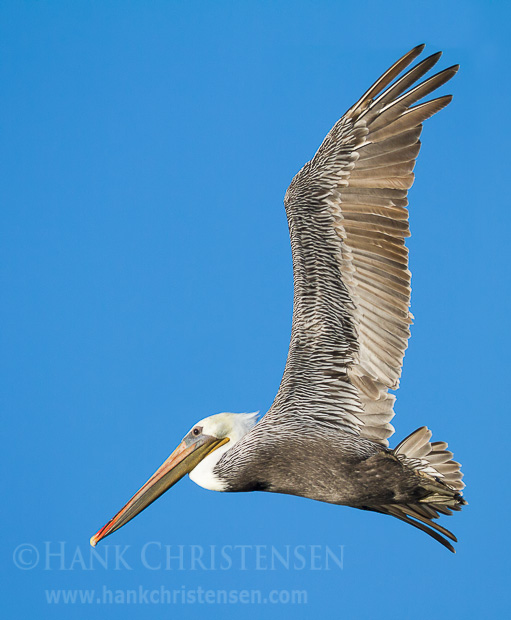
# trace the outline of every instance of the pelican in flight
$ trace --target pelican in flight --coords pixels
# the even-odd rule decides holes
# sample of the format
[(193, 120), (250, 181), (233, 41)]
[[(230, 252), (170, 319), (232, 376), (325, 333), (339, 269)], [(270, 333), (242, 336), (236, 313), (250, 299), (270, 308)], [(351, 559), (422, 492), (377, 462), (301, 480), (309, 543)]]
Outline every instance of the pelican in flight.
[(454, 553), (455, 536), (435, 520), (441, 515), (448, 515), (464, 506), (462, 474), (445, 442), (430, 442), (432, 433), (423, 425), (392, 449), (388, 448), (395, 396), (388, 391), (398, 388), (404, 354), (410, 333), (410, 275), (405, 237), (409, 236), (407, 192), (414, 182), (413, 168), (420, 148), (422, 123), (451, 102), (451, 95), (420, 101), (456, 75), (457, 65), (419, 81), (438, 62), (442, 52), (431, 55), (404, 72), (425, 48), (420, 44), (394, 63), (332, 128), (312, 159), (293, 178), (284, 199), (290, 233), (294, 274), (294, 301), (291, 339), (285, 371), (274, 402), (266, 415), (220, 413), (197, 422), (172, 454), (125, 506), (91, 538), (92, 546), (124, 525), (187, 474), (195, 483), (207, 489), (226, 492), (261, 491), (289, 494), (391, 515), (427, 533)]

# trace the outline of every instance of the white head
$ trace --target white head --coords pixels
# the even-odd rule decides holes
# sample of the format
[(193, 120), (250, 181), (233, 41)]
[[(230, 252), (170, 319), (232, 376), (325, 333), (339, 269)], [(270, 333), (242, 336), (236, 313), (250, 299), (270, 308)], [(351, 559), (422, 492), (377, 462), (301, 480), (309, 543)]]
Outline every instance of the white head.
[(196, 436), (202, 435), (215, 437), (219, 439), (229, 438), (229, 441), (217, 448), (206, 456), (189, 474), (190, 479), (200, 486), (209, 490), (221, 491), (225, 490), (225, 483), (213, 473), (213, 469), (225, 452), (229, 449), (255, 426), (259, 412), (253, 413), (221, 413), (205, 418), (197, 423), (190, 431), (189, 435)]
[(213, 473), (213, 469), (225, 452), (231, 448), (257, 424), (257, 413), (242, 414), (222, 413), (204, 419), (197, 423), (183, 439), (181, 443), (153, 475), (112, 519), (91, 538), (91, 543), (94, 547), (98, 541), (111, 534), (133, 518), (181, 479), (187, 472), (194, 482), (207, 489), (220, 491), (225, 490), (225, 485), (220, 478)]

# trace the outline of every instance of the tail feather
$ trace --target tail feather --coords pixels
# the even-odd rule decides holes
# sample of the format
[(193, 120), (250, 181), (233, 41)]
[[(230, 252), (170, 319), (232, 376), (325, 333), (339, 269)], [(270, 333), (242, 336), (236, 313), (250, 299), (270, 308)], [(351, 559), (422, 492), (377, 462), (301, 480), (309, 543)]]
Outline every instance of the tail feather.
[(460, 470), (460, 464), (452, 459), (454, 454), (447, 449), (448, 444), (444, 442), (430, 442), (432, 434), (430, 430), (424, 426), (415, 431), (401, 442), (393, 451), (396, 456), (406, 462), (406, 464), (430, 476), (457, 491), (461, 491), (465, 486), (462, 480), (463, 475)]
[(421, 476), (418, 489), (423, 495), (408, 503), (388, 504), (379, 507), (378, 511), (395, 517), (423, 531), (454, 553), (455, 549), (447, 539), (458, 542), (454, 534), (434, 521), (441, 515), (451, 515), (453, 510), (458, 511), (467, 503), (461, 495), (461, 491), (465, 486), (461, 479), (460, 464), (452, 460), (453, 454), (447, 448), (447, 442), (430, 442), (432, 434), (430, 430), (422, 426), (406, 438), (393, 450), (394, 455), (407, 466), (415, 470)]

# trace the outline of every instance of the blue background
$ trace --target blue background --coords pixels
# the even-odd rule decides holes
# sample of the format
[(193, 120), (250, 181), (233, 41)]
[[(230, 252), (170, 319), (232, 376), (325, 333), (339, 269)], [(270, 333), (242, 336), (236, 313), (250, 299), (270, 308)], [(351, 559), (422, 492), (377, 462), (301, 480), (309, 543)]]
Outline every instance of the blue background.
[[(0, 153), (2, 486), (2, 617), (112, 618), (153, 617), (303, 617), (322, 612), (336, 617), (449, 618), (496, 616), (508, 608), (508, 514), (509, 270), (509, 8), (505, 2), (294, 2), (2, 2), (0, 6)], [(312, 156), (330, 127), (388, 66), (411, 47), (425, 41), (428, 53), (444, 49), (443, 67), (459, 62), (462, 70), (442, 91), (454, 93), (453, 104), (426, 123), (410, 204), (414, 325), (397, 402), (393, 445), (417, 427), (427, 423), (437, 440), (447, 440), (464, 469), (469, 507), (442, 522), (460, 537), (455, 556), (417, 530), (390, 518), (296, 498), (261, 493), (233, 495), (207, 492), (185, 479), (129, 525), (98, 546), (98, 555), (127, 544), (132, 570), (91, 564), (88, 540), (157, 468), (196, 420), (220, 411), (266, 411), (277, 390), (287, 354), (292, 312), (292, 265), (282, 197), (293, 175)], [(344, 547), (344, 568), (258, 570), (235, 562), (230, 570), (151, 570), (140, 563), (141, 548), (149, 541), (175, 546), (265, 545), (264, 549), (319, 545), (320, 549)], [(306, 589), (307, 605), (48, 605), (45, 589), (158, 588)], [(14, 550), (26, 542), (41, 554), (38, 565), (26, 571), (16, 565)], [(64, 570), (54, 556), (44, 571), (45, 540), (54, 553), (64, 541)], [(85, 562), (71, 563), (77, 548)]]

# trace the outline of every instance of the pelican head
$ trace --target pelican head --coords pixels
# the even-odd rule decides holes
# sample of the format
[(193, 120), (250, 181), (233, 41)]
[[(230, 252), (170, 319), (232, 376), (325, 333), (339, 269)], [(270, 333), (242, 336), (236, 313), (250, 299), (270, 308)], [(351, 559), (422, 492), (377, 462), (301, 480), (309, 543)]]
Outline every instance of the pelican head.
[(203, 419), (196, 423), (185, 436), (176, 449), (153, 475), (114, 517), (89, 540), (92, 546), (124, 525), (147, 507), (188, 473), (194, 482), (207, 489), (220, 491), (224, 490), (222, 482), (214, 472), (214, 468), (224, 453), (245, 435), (257, 423), (257, 413), (221, 413)]

